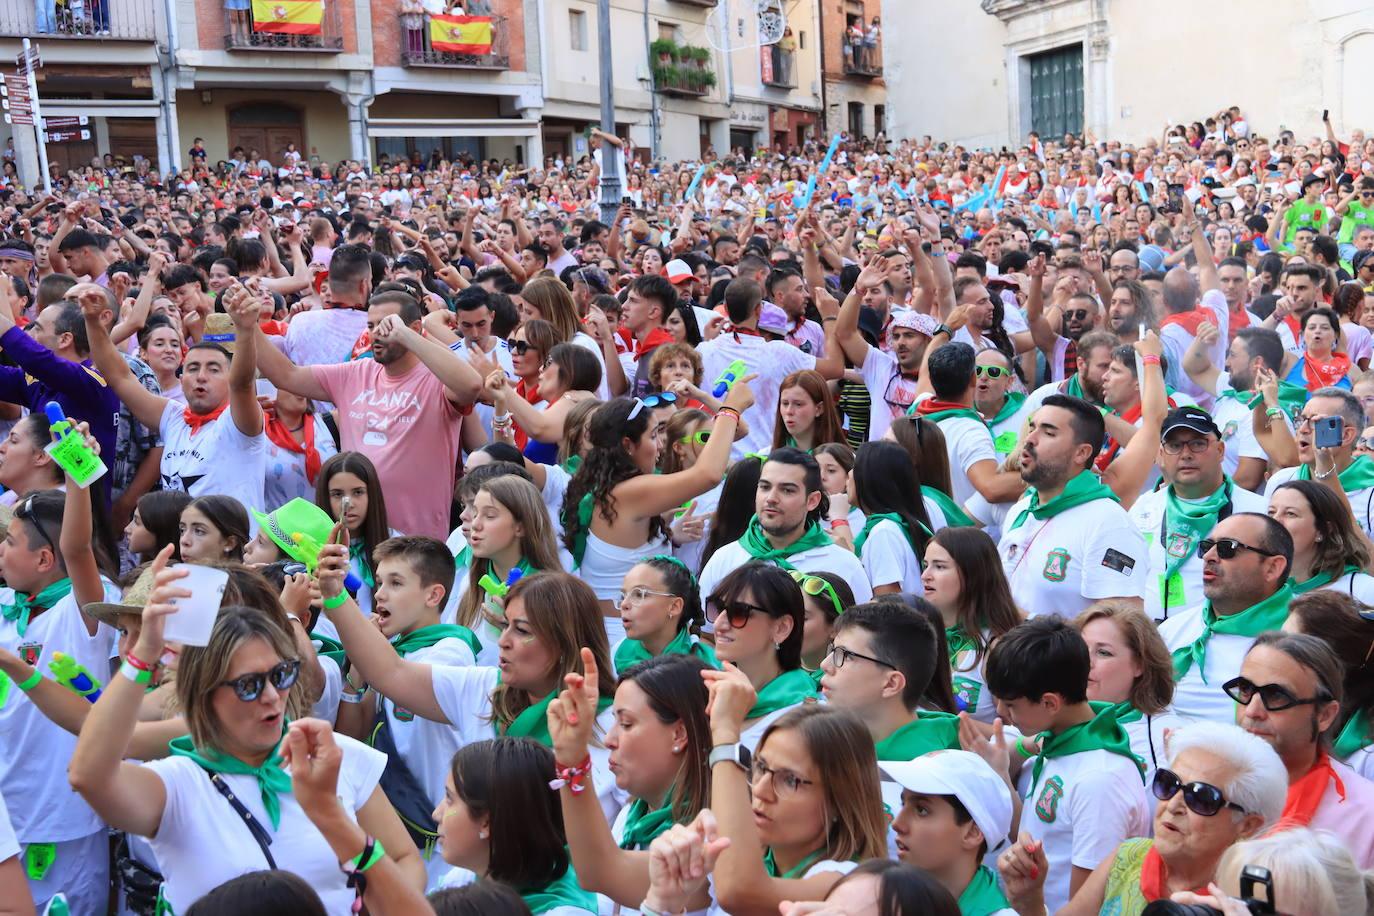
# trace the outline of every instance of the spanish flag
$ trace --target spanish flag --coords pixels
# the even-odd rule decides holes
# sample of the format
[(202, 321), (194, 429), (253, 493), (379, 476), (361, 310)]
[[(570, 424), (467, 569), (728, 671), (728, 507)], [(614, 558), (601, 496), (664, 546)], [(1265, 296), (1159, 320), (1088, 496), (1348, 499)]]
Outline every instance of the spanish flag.
[(430, 36), (431, 46), (434, 51), (470, 55), (485, 55), (491, 53), (493, 41), (493, 26), (491, 17), (434, 15), (430, 19)]
[(323, 0), (252, 0), (253, 31), (300, 35), (322, 35)]

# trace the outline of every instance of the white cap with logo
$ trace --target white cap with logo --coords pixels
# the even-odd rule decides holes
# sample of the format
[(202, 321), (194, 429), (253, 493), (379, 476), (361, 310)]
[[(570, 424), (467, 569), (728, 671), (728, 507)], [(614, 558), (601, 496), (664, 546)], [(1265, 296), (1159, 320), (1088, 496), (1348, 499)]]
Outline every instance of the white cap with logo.
[(1010, 790), (1005, 781), (977, 754), (961, 750), (941, 750), (928, 753), (908, 762), (879, 762), (879, 769), (887, 778), (914, 793), (930, 796), (955, 796), (968, 812), (985, 837), (989, 851), (997, 848), (1010, 834), (1013, 809)]

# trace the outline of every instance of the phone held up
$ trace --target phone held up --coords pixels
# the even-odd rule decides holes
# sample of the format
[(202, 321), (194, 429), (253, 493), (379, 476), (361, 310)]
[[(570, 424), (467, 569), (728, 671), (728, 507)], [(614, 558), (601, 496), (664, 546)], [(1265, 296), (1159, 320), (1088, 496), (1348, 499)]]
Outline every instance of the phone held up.
[(1343, 421), (1341, 416), (1322, 417), (1315, 422), (1314, 443), (1317, 448), (1336, 448), (1342, 444), (1343, 434)]

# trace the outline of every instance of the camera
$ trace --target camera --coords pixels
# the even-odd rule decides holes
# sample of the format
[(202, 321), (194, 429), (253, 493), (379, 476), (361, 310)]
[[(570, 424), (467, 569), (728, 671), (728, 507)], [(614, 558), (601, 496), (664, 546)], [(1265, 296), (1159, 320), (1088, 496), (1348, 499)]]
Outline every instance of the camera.
[[(1276, 914), (1272, 876), (1268, 869), (1257, 866), (1246, 865), (1242, 870), (1240, 877), (1240, 893), (1241, 901), (1253, 916), (1272, 916)], [(1166, 900), (1158, 900), (1151, 903), (1144, 909), (1142, 916), (1222, 916), (1221, 911), (1209, 905), (1197, 904), (1181, 904)], [(1260, 894), (1256, 894), (1257, 887), (1263, 888)]]

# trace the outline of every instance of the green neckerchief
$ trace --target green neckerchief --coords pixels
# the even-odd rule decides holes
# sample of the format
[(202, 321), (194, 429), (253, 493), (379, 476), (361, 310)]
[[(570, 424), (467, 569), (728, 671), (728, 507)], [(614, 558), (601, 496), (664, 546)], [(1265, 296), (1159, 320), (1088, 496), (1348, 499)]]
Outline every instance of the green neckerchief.
[(172, 755), (187, 757), (203, 768), (213, 773), (232, 775), (250, 775), (256, 778), (264, 807), (274, 831), (280, 827), (281, 813), (279, 795), (292, 793), (291, 777), (282, 768), (282, 759), (280, 755), (280, 740), (260, 766), (253, 767), (237, 759), (212, 750), (205, 750), (195, 747), (189, 734), (170, 740), (169, 747)]
[(1344, 725), (1333, 743), (1332, 754), (1339, 759), (1345, 760), (1371, 743), (1371, 735), (1370, 724), (1367, 711), (1363, 708), (1357, 710)]
[(764, 864), (768, 875), (775, 878), (790, 879), (805, 877), (805, 871), (822, 859), (825, 850), (818, 850), (805, 857), (795, 866), (784, 873), (779, 874), (773, 851), (770, 846), (764, 853)]
[(1009, 909), (1010, 905), (1001, 889), (993, 872), (986, 866), (980, 864), (970, 882), (959, 896), (957, 901), (961, 916), (988, 916)]
[(958, 417), (974, 420), (984, 427), (987, 423), (977, 411), (970, 407), (950, 408), (922, 414), (918, 414), (919, 401), (908, 408), (907, 415), (930, 421), (937, 424), (943, 420)]
[(949, 657), (952, 670), (958, 671), (957, 662), (958, 658), (966, 651), (975, 649), (977, 644), (974, 638), (965, 632), (961, 624), (957, 624), (951, 627), (946, 627), (945, 632)]
[[(1214, 528), (1222, 509), (1232, 500), (1233, 484), (1230, 478), (1223, 474), (1223, 483), (1216, 491), (1199, 501), (1185, 501), (1178, 498), (1172, 485), (1165, 489), (1165, 528), (1169, 542), (1159, 545), (1164, 549), (1166, 562), (1165, 579), (1172, 577), (1184, 564), (1194, 556), (1197, 543)], [(1176, 550), (1174, 544), (1178, 538), (1186, 539), (1186, 547), (1181, 544)]]
[(973, 527), (977, 524), (965, 511), (962, 507), (953, 500), (951, 496), (932, 486), (921, 485), (921, 493), (923, 497), (935, 503), (945, 517), (946, 527)]
[(571, 455), (559, 466), (570, 475), (575, 475), (581, 465), (583, 460), (581, 455)]
[(1079, 375), (1076, 373), (1069, 377), (1065, 392), (1069, 396), (1076, 397), (1096, 405), (1098, 403), (1087, 397), (1082, 387)]
[(1028, 398), (1027, 393), (1008, 391), (1005, 397), (1004, 403), (995, 416), (986, 422), (989, 427), (995, 426), (1014, 416)]
[(470, 545), (465, 544), (463, 548), (455, 555), (455, 570), (464, 570), (471, 566), (473, 555)]
[(438, 624), (420, 628), (408, 634), (396, 637), (391, 643), (399, 657), (403, 658), (411, 652), (430, 647), (447, 638), (458, 638), (467, 644), (475, 657), (481, 653), (481, 643), (473, 632), (468, 627), (452, 624)]
[[(1374, 463), (1368, 456), (1362, 455), (1355, 458), (1349, 466), (1337, 475), (1344, 491), (1348, 495), (1374, 487)], [(1299, 480), (1312, 480), (1312, 475), (1311, 465), (1301, 464), (1295, 478)]]
[(1035, 487), (1027, 488), (1030, 498), (1029, 503), (1019, 514), (1007, 530), (1016, 530), (1032, 516), (1038, 520), (1047, 520), (1069, 509), (1101, 499), (1109, 499), (1119, 504), (1119, 498), (1091, 471), (1083, 470), (1068, 482), (1060, 494), (1043, 505), (1039, 503), (1039, 493)]
[[(559, 694), (556, 690), (538, 702), (525, 709), (508, 725), (503, 728), (498, 724), (497, 729), (499, 734), (506, 737), (526, 737), (531, 738), (548, 747), (552, 747), (552, 741), (547, 722), (547, 713), (550, 703)], [(613, 703), (613, 697), (599, 697), (597, 704), (597, 712), (598, 716)]]
[(927, 753), (938, 750), (956, 750), (960, 748), (958, 732), (959, 720), (956, 715), (935, 711), (920, 711), (917, 719), (900, 727), (885, 738), (875, 743), (878, 761), (910, 761)]
[(1286, 583), (1281, 589), (1258, 603), (1238, 613), (1218, 618), (1212, 608), (1210, 600), (1204, 602), (1202, 613), (1203, 633), (1192, 643), (1172, 652), (1176, 681), (1181, 680), (1196, 662), (1203, 684), (1206, 684), (1205, 665), (1207, 643), (1214, 633), (1255, 637), (1264, 632), (1281, 628), (1288, 615), (1288, 607), (1293, 595), (1292, 585)]
[(517, 889), (534, 916), (562, 906), (580, 908), (595, 914), (598, 907), (596, 896), (580, 887), (570, 861), (567, 869), (562, 876), (540, 888), (526, 889)]
[(591, 491), (583, 495), (578, 504), (575, 533), (573, 538), (572, 553), (574, 561), (574, 569), (580, 568), (586, 551), (594, 510), (594, 501)]
[(1045, 732), (1039, 736), (1040, 752), (1033, 764), (1031, 791), (1024, 797), (1033, 798), (1046, 760), (1097, 750), (1103, 750), (1123, 756), (1135, 763), (1143, 782), (1145, 769), (1144, 762), (1132, 752), (1129, 738), (1118, 717), (1119, 705), (1090, 701), (1090, 706), (1095, 714), (1094, 718), (1069, 728), (1057, 735)]
[(1139, 721), (1144, 715), (1128, 701), (1124, 701), (1116, 704), (1113, 704), (1108, 707), (1112, 715), (1122, 724)]
[(368, 552), (365, 544), (359, 540), (351, 540), (349, 546), (350, 562), (355, 561), (360, 570), (360, 575), (365, 585), (370, 589), (375, 589), (375, 576), (368, 558)]
[[(712, 647), (706, 644), (689, 632), (689, 628), (683, 627), (664, 648), (662, 655), (693, 655), (701, 659), (713, 668), (720, 669), (720, 663)], [(634, 665), (654, 658), (640, 640), (627, 638), (618, 645), (614, 654), (615, 669), (622, 674)]]
[[(854, 540), (854, 551), (857, 556), (862, 557), (863, 547), (878, 523), (884, 520), (890, 521), (897, 525), (906, 538), (920, 565), (921, 552), (911, 531), (905, 520), (899, 515), (895, 513), (876, 513), (867, 516), (863, 527)], [(932, 532), (925, 528), (927, 536), (931, 536)]]
[(1296, 582), (1290, 579), (1293, 595), (1297, 596), (1326, 586), (1340, 578), (1350, 574), (1363, 572), (1358, 566), (1347, 565), (1338, 573), (1327, 572), (1319, 574), (1301, 582)]
[(746, 716), (746, 720), (758, 719), (773, 712), (799, 704), (809, 699), (817, 699), (816, 685), (809, 673), (799, 668), (780, 674), (758, 690), (756, 703)]
[(641, 798), (635, 798), (628, 807), (620, 847), (626, 850), (646, 850), (651, 842), (674, 824), (670, 790), (662, 807), (650, 810), (647, 803)]
[(22, 637), (26, 633), (32, 613), (35, 609), (48, 610), (72, 592), (72, 584), (70, 578), (63, 578), (46, 587), (35, 595), (27, 596), (20, 592), (15, 591), (16, 603), (0, 607), (0, 613), (4, 619), (16, 622), (18, 635)]
[[(1277, 394), (1278, 405), (1290, 419), (1297, 417), (1309, 394), (1305, 386), (1280, 381)], [(1252, 410), (1263, 402), (1263, 393), (1256, 391), (1228, 388), (1216, 396), (1221, 400), (1234, 399)]]
[(738, 542), (753, 559), (770, 562), (786, 570), (796, 569), (787, 559), (793, 555), (832, 544), (830, 537), (821, 530), (819, 524), (813, 523), (808, 524), (803, 534), (798, 540), (783, 548), (776, 548), (768, 541), (756, 514), (751, 520), (745, 533)]
[(330, 637), (317, 633), (311, 633), (310, 638), (316, 645), (317, 656), (332, 658), (339, 666), (341, 670), (345, 667), (346, 653), (341, 643)]

